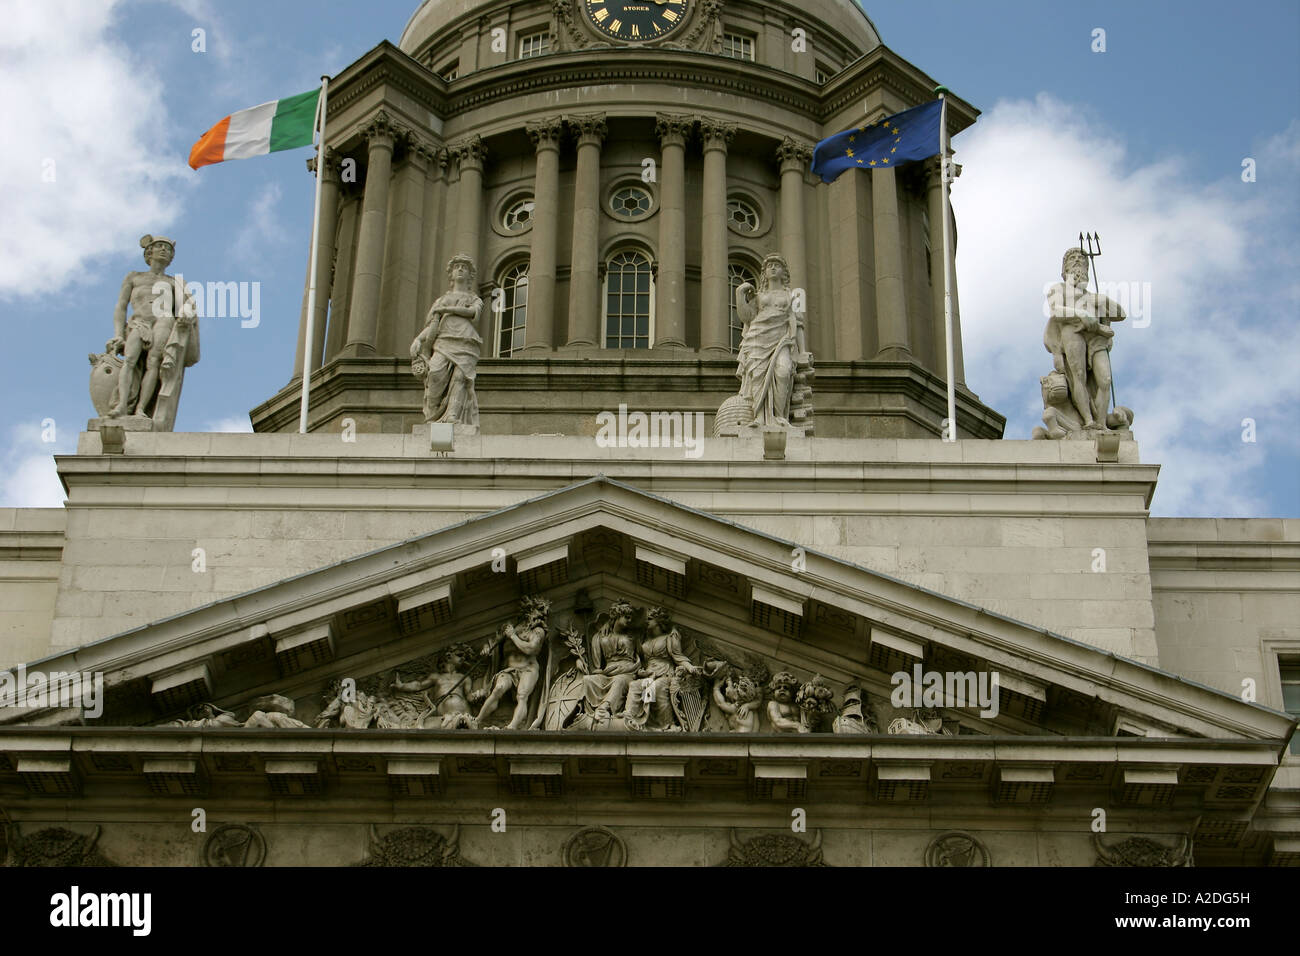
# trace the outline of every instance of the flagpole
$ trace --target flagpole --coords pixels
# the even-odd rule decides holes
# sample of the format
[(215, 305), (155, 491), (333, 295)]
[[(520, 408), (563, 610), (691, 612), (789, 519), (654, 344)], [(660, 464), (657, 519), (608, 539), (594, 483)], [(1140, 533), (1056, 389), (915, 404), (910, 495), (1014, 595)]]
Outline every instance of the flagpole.
[(954, 351), (952, 299), (952, 263), (950, 250), (951, 212), (949, 192), (950, 174), (950, 146), (946, 116), (947, 107), (946, 100), (947, 89), (941, 86), (936, 88), (941, 104), (940, 134), (941, 148), (941, 176), (943, 211), (943, 232), (942, 243), (944, 274), (944, 304), (947, 382), (947, 414), (951, 441), (957, 441), (957, 423), (955, 403)]
[(306, 318), (305, 343), (302, 372), (302, 387), (299, 431), (304, 435), (307, 431), (308, 410), (312, 359), (315, 350), (314, 337), (314, 321), (317, 287), (319, 231), (322, 187), (325, 162), (325, 135), (328, 76), (322, 76), (316, 123), (318, 131), (316, 161), (313, 218), (309, 264), (309, 285)]

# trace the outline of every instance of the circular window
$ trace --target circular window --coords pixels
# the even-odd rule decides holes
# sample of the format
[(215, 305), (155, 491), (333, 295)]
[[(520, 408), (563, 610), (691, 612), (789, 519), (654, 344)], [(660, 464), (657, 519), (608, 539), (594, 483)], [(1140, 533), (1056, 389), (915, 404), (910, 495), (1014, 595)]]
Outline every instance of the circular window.
[(612, 213), (618, 218), (626, 220), (633, 220), (642, 218), (649, 214), (653, 205), (653, 200), (649, 192), (636, 186), (624, 186), (615, 191), (610, 198), (610, 205)]
[(760, 217), (756, 208), (748, 202), (742, 199), (734, 197), (728, 200), (727, 205), (728, 224), (734, 229), (742, 233), (753, 234), (758, 232), (760, 225)]
[(507, 232), (516, 233), (525, 231), (532, 225), (535, 209), (534, 197), (528, 196), (519, 199), (508, 206), (503, 215), (502, 220), (503, 227)]

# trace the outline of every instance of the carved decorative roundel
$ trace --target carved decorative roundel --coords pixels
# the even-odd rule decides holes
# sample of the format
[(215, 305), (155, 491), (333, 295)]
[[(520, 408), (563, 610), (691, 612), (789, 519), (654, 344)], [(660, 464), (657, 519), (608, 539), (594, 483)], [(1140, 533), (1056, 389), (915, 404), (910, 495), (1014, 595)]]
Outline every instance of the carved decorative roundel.
[(969, 834), (960, 832), (948, 832), (936, 837), (928, 846), (925, 855), (925, 865), (933, 867), (986, 867), (991, 866), (990, 854), (981, 842)]
[(577, 832), (565, 843), (563, 851), (564, 865), (571, 867), (621, 867), (627, 864), (627, 850), (624, 841), (613, 832), (603, 827), (588, 827)]
[(661, 39), (676, 31), (686, 21), (689, 10), (689, 0), (583, 0), (583, 8), (590, 23), (601, 35), (615, 40), (632, 43)]
[(263, 864), (266, 854), (265, 838), (252, 827), (239, 824), (227, 824), (218, 827), (210, 833), (202, 848), (202, 865), (213, 867), (257, 867)]

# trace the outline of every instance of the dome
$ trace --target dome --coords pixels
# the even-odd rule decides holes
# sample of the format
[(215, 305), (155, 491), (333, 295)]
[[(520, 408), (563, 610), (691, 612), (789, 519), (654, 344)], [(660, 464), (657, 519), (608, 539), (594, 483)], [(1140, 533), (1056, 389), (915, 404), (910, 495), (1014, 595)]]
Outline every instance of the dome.
[[(398, 45), (403, 52), (414, 56), (432, 39), (450, 25), (477, 10), (485, 13), (490, 9), (498, 9), (505, 5), (499, 0), (424, 0), (411, 17), (404, 29)], [(826, 28), (864, 53), (880, 45), (881, 39), (870, 19), (855, 0), (809, 0), (800, 6), (810, 16), (821, 22)]]

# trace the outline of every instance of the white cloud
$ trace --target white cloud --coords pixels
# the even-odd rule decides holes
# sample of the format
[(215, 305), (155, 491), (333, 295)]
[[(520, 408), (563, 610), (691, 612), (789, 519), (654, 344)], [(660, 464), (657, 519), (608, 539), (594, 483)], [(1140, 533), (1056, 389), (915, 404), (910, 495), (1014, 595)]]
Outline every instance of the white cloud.
[[(1085, 230), (1101, 234), (1103, 254), (1096, 262), (1101, 282), (1150, 283), (1149, 327), (1138, 327), (1144, 319), (1117, 324), (1113, 356), (1118, 403), (1132, 407), (1142, 460), (1163, 465), (1153, 511), (1164, 514), (1263, 514), (1264, 448), (1241, 443), (1242, 418), (1288, 420), (1300, 394), (1294, 363), (1300, 352), (1300, 257), (1295, 248), (1296, 176), (1300, 169), (1300, 123), (1259, 146), (1259, 183), (1241, 183), (1239, 168), (1228, 168), (1217, 182), (1196, 183), (1178, 156), (1139, 166), (1128, 157), (1123, 140), (1079, 108), (1042, 94), (1034, 101), (1000, 102), (955, 143), (964, 170), (953, 191), (961, 234), (958, 266), (967, 381), (983, 400), (1007, 415), (1007, 438), (1027, 438), (1042, 411), (1038, 379), (1052, 367), (1042, 343), (1044, 285), (1059, 276), (1061, 254)], [(1290, 452), (1298, 439), (1273, 430), (1270, 440)]]
[[(75, 449), (76, 435), (59, 438), (62, 432), (57, 430), (52, 434), (41, 425), (25, 423), (12, 427), (8, 446), (0, 457), (0, 507), (63, 507), (65, 496), (54, 462), (53, 454), (71, 454)], [(44, 441), (46, 436), (60, 439), (52, 442)]]
[(84, 277), (89, 262), (97, 257), (132, 249), (144, 225), (159, 233), (176, 223), (180, 209), (175, 188), (188, 172), (182, 158), (164, 144), (169, 122), (162, 100), (165, 79), (110, 34), (118, 2), (86, 3), (76, 0), (15, 0), (5, 4), (4, 29), (0, 34), (0, 101), (5, 104), (5, 148), (0, 151), (0, 178), (7, 186), (4, 230), (0, 235), (0, 299), (65, 291), (67, 283)]

